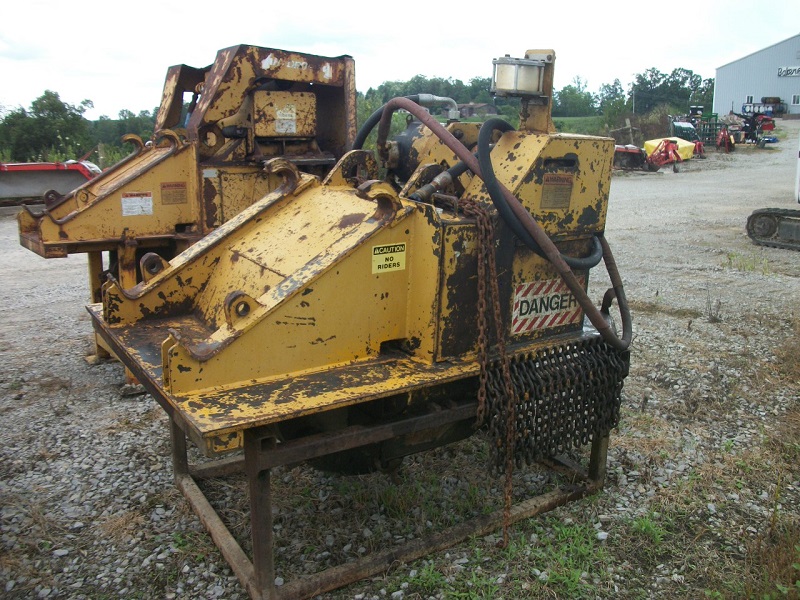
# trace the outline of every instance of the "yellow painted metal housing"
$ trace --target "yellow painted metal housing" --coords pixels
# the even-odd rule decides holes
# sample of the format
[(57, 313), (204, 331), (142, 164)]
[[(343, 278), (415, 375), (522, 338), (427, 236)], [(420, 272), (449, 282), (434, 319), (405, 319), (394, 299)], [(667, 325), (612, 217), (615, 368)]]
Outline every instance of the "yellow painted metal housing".
[[(178, 415), (190, 436), (209, 454), (239, 448), (244, 429), (421, 389), (473, 376), (477, 373), (477, 223), (441, 203), (414, 201), (406, 191), (419, 188), (428, 166), (442, 162), (441, 147), (433, 143), (432, 161), (421, 155), (419, 166), (400, 194), (387, 183), (368, 178), (357, 181), (349, 175), (351, 164), (370, 164), (363, 150), (347, 154), (325, 179), (301, 173), (281, 159), (268, 163), (269, 174), (280, 177), (283, 183), (137, 285), (128, 288), (114, 281), (104, 286), (103, 304), (90, 307), (98, 331), (126, 354), (122, 360), (151, 385), (170, 414)], [(525, 132), (506, 132), (490, 154), (498, 177), (554, 236), (562, 252), (580, 256), (590, 252), (592, 235), (604, 230), (613, 152), (613, 139)], [(521, 245), (499, 221), (495, 248), (506, 340), (511, 352), (525, 351), (583, 333), (583, 314), (549, 262)], [(488, 194), (480, 179), (467, 177), (463, 197), (485, 202)], [(585, 285), (588, 273), (577, 273)]]

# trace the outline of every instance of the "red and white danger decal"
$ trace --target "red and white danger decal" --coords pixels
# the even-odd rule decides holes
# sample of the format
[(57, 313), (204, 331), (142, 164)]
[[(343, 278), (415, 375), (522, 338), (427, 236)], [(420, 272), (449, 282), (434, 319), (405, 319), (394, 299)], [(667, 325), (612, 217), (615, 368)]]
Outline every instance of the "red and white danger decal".
[[(512, 320), (512, 335), (519, 335), (529, 333), (535, 330), (577, 323), (582, 319), (582, 310), (578, 304), (576, 299), (561, 278), (517, 285), (515, 292)], [(578, 278), (582, 285), (584, 279)]]

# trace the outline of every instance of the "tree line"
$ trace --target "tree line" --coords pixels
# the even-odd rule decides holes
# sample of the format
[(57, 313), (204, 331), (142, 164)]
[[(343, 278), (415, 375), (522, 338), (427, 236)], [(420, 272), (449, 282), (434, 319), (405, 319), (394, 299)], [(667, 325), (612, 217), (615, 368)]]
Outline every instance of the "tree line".
[(623, 116), (649, 113), (658, 107), (670, 107), (675, 114), (688, 114), (689, 106), (703, 106), (707, 113), (711, 111), (715, 82), (713, 78), (704, 79), (690, 70), (677, 68), (667, 75), (652, 67), (636, 76), (625, 92), (618, 78), (609, 84), (602, 84), (597, 94), (589, 92), (585, 81), (579, 77), (574, 78), (573, 82), (555, 93), (553, 108), (553, 117), (571, 117), (597, 115), (606, 116), (606, 125), (613, 127), (620, 124), (619, 119)]
[(128, 110), (120, 111), (117, 120), (102, 115), (98, 120), (90, 121), (83, 114), (94, 105), (90, 100), (83, 100), (78, 106), (63, 102), (57, 92), (46, 90), (43, 95), (33, 101), (29, 108), (17, 108), (3, 113), (0, 122), (0, 162), (54, 162), (87, 158), (104, 167), (114, 163), (128, 153), (122, 148), (121, 137), (128, 133), (134, 133), (146, 139), (152, 137), (157, 109), (150, 111), (141, 111), (138, 115)]
[[(91, 122), (84, 115), (93, 105), (89, 99), (74, 106), (63, 101), (56, 91), (47, 90), (27, 108), (0, 109), (0, 162), (36, 162), (88, 158), (104, 168), (124, 157), (128, 150), (123, 147), (120, 140), (124, 134), (134, 133), (148, 140), (153, 133), (157, 108), (136, 113), (122, 109), (115, 120), (105, 115)], [(571, 83), (556, 91), (552, 100), (553, 117), (602, 116), (607, 129), (617, 127), (627, 118), (644, 115), (660, 107), (668, 107), (672, 114), (687, 114), (690, 105), (702, 105), (709, 111), (713, 98), (714, 79), (705, 79), (689, 70), (678, 68), (667, 74), (652, 68), (636, 75), (626, 91), (618, 79), (609, 84), (602, 84), (597, 93), (590, 92), (584, 79), (576, 76)], [(516, 118), (519, 104), (517, 99), (494, 97), (490, 94), (490, 77), (476, 77), (466, 82), (450, 78), (428, 78), (418, 75), (407, 81), (387, 81), (365, 93), (358, 92), (358, 120), (361, 124), (380, 106), (394, 97), (425, 93), (451, 98), (460, 104), (489, 104), (513, 123)]]

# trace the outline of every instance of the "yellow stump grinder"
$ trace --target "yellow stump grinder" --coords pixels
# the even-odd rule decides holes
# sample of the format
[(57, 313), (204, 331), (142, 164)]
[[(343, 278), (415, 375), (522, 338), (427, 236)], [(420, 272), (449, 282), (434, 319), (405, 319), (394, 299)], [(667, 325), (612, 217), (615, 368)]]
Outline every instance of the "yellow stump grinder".
[[(628, 372), (631, 323), (621, 278), (604, 235), (614, 151), (613, 139), (555, 133), (550, 114), (555, 56), (553, 50), (529, 50), (524, 57), (495, 59), (492, 93), (520, 99), (520, 128), (496, 118), (483, 123), (439, 122), (413, 96), (390, 100), (351, 138), (352, 61), (311, 60), (243, 46), (229, 51), (209, 72), (174, 67), (167, 89), (203, 88), (188, 122), (188, 138), (161, 129), (162, 141), (139, 150), (128, 163), (154, 173), (151, 186), (127, 185), (121, 174), (89, 184), (64, 201), (70, 208), (63, 217), (42, 216), (23, 232), (46, 254), (41, 234), (49, 226), (71, 238), (68, 222), (95, 203), (106, 203), (109, 227), (161, 205), (184, 214), (164, 220), (152, 236), (175, 243), (175, 255), (149, 250), (142, 230), (133, 226), (118, 240), (118, 253), (136, 261), (141, 278), (109, 275), (98, 301), (88, 307), (97, 334), (170, 416), (175, 478), (252, 598), (307, 598), (383, 570), (391, 561), (412, 559), (457, 537), (387, 552), (275, 587), (270, 469), (307, 460), (322, 468), (351, 473), (393, 468), (405, 456), (481, 433), (488, 435), (492, 470), (506, 475), (505, 511), (462, 536), (540, 512), (598, 489), (603, 483), (609, 434), (618, 423), (623, 382)], [(195, 480), (223, 467), (188, 465), (187, 438), (208, 455), (245, 471), (250, 495), (252, 560), (246, 555), (203, 495)], [(591, 445), (586, 467), (575, 466), (576, 484), (520, 506), (511, 507), (510, 475), (514, 468)], [(588, 297), (589, 271), (603, 262), (612, 281), (598, 308)], [(308, 153), (337, 157), (325, 175), (304, 168)], [(157, 174), (162, 158), (185, 155), (180, 178)], [(178, 107), (164, 95), (160, 124), (174, 127)], [(393, 113), (407, 113), (407, 129), (393, 140), (388, 139)], [(247, 188), (236, 193), (236, 216), (226, 216), (230, 182)], [(361, 147), (368, 131), (377, 128), (377, 155)], [(301, 155), (290, 152), (297, 135), (304, 138)], [(617, 300), (620, 332), (608, 312)], [(240, 166), (258, 154), (262, 163)]]

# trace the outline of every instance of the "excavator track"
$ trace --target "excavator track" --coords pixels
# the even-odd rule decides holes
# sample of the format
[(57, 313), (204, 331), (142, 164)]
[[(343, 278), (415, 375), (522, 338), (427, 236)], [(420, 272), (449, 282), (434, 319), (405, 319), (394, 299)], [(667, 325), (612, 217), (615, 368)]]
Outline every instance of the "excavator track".
[(748, 235), (756, 244), (771, 247), (800, 251), (800, 210), (767, 208), (754, 211), (748, 218), (746, 226)]

